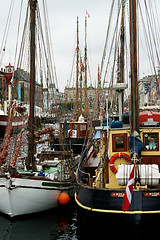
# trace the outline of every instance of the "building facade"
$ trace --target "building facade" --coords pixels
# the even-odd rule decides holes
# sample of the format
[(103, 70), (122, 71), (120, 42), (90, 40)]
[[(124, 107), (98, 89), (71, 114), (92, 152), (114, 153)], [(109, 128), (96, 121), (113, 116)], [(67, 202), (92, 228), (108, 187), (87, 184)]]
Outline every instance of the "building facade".
[[(29, 104), (30, 102), (30, 97), (29, 93), (30, 91), (30, 80), (29, 73), (21, 69), (20, 69), (16, 71), (15, 72), (14, 77), (14, 81), (12, 87), (12, 91), (13, 99), (18, 99), (18, 86), (20, 83), (20, 101), (24, 103), (25, 104)], [(43, 107), (42, 106), (43, 93), (41, 83), (40, 85), (37, 81), (36, 83), (35, 90), (35, 105), (39, 107)]]
[(59, 91), (55, 86), (55, 84), (50, 84), (48, 88), (44, 88), (43, 91), (43, 102), (44, 110), (48, 110), (48, 111), (52, 110), (52, 108), (56, 107), (54, 106), (61, 103), (62, 101), (62, 96), (63, 94), (59, 92)]
[[(91, 109), (93, 108), (93, 106), (97, 100), (97, 89), (90, 84), (91, 85), (87, 87), (87, 94), (88, 104), (88, 108)], [(64, 93), (64, 101), (67, 102), (75, 102), (76, 100), (76, 89), (74, 88), (65, 88)], [(108, 88), (102, 88), (101, 90), (101, 94), (102, 96), (106, 94), (104, 93), (108, 93)], [(86, 89), (82, 88), (82, 104), (84, 104), (85, 94), (85, 90)], [(80, 102), (80, 89), (79, 91), (79, 104)]]
[(158, 85), (157, 87), (158, 76), (154, 75), (148, 75), (139, 80), (139, 97), (140, 95), (139, 102), (139, 107), (143, 107), (149, 105), (149, 106), (154, 105), (156, 105), (158, 102), (157, 95)]

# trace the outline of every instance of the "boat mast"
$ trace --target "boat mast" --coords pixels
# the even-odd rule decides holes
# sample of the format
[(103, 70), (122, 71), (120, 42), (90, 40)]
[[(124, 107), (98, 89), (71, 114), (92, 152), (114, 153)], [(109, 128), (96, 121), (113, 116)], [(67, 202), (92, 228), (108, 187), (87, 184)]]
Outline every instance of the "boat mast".
[[(122, 13), (121, 28), (121, 42), (120, 57), (120, 83), (124, 83), (124, 19), (125, 5), (124, 0), (122, 0)], [(123, 115), (123, 111), (124, 95), (124, 89), (122, 92), (122, 113)]]
[(87, 119), (87, 17), (85, 17), (85, 112), (84, 115), (86, 121)]
[(30, 169), (35, 170), (36, 168), (36, 163), (34, 155), (35, 151), (35, 143), (34, 145), (35, 135), (34, 133), (35, 129), (35, 119), (34, 115), (35, 101), (35, 76), (36, 78), (35, 69), (35, 51), (36, 47), (35, 44), (35, 40), (36, 20), (36, 10), (37, 0), (30, 0), (30, 102), (29, 123), (28, 121), (29, 129), (29, 136), (28, 140), (29, 144), (28, 149), (28, 155), (27, 159), (26, 166), (28, 170)]
[(99, 119), (100, 110), (101, 112), (100, 106), (101, 102), (100, 104), (101, 92), (101, 84), (100, 73), (100, 69), (98, 64), (98, 106), (97, 111), (98, 109), (98, 114), (97, 115)]
[[(117, 66), (117, 83), (121, 82), (120, 81), (120, 60), (119, 47), (118, 49), (118, 53)], [(118, 92), (116, 92), (117, 94), (117, 112), (119, 112), (119, 105)]]
[(79, 114), (78, 107), (78, 84), (79, 70), (79, 28), (78, 15), (77, 18), (77, 46), (76, 50), (77, 54), (77, 65), (76, 80), (76, 120), (78, 120), (78, 112)]
[(134, 131), (139, 129), (139, 113), (138, 94), (137, 73), (137, 21), (136, 16), (137, 18), (136, 11), (136, 0), (131, 0), (129, 1), (130, 7), (130, 52), (131, 70), (131, 120), (130, 125), (131, 133), (132, 135)]
[(80, 58), (80, 70), (81, 68), (80, 73), (80, 112), (82, 116), (82, 70), (83, 72), (82, 65), (82, 58)]

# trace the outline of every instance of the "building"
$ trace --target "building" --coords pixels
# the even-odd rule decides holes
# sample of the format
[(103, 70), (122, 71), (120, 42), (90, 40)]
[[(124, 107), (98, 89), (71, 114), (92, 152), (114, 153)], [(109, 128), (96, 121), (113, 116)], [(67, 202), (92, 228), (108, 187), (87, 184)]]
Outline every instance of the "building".
[(5, 69), (1, 68), (0, 75), (0, 105), (2, 109), (4, 106), (4, 101), (9, 100), (11, 100), (11, 81), (14, 70), (14, 65), (13, 67), (10, 63), (4, 68)]
[(59, 91), (55, 86), (55, 84), (50, 84), (48, 88), (44, 88), (43, 91), (43, 102), (44, 110), (52, 110), (52, 108), (56, 105), (61, 103), (62, 101), (62, 95)]
[[(18, 99), (18, 84), (20, 87), (20, 98), (19, 100), (25, 104), (29, 104), (30, 102), (30, 98), (29, 100), (30, 94), (29, 96), (30, 88), (30, 82), (29, 73), (21, 69), (19, 69), (15, 71), (14, 76), (14, 80), (12, 88), (12, 93), (13, 99)], [(43, 94), (41, 84), (40, 85), (37, 81), (36, 83), (35, 92), (35, 105), (39, 107), (42, 107), (42, 98)]]
[(156, 105), (157, 103), (157, 80), (158, 76), (154, 75), (148, 75), (139, 80), (139, 97), (140, 95), (139, 103), (139, 107), (143, 107), (147, 105)]
[[(97, 89), (90, 84), (87, 88), (87, 92), (88, 106), (90, 110), (91, 108), (92, 110), (93, 106), (97, 100), (96, 97), (97, 99)], [(75, 102), (76, 100), (76, 88), (65, 88), (64, 93), (64, 101), (67, 102)], [(84, 104), (85, 94), (85, 90), (86, 89), (82, 88), (82, 104)], [(101, 90), (101, 94), (104, 95), (107, 91), (108, 93), (108, 88), (104, 88), (102, 89)], [(79, 90), (79, 97), (80, 95), (80, 88)], [(78, 97), (80, 103), (80, 96), (79, 98)]]
[(0, 104), (3, 105), (3, 103), (6, 99), (7, 100), (8, 91), (7, 84), (7, 79), (5, 73), (6, 72), (2, 69), (1, 68), (0, 75)]

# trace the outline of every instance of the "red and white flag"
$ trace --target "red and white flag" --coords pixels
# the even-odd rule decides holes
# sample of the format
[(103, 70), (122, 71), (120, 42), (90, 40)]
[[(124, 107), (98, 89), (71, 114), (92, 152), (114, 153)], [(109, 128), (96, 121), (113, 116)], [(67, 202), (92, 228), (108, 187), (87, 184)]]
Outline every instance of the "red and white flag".
[(133, 187), (134, 183), (134, 175), (135, 165), (133, 165), (130, 175), (129, 180), (128, 178), (128, 183), (126, 188), (123, 200), (123, 203), (122, 208), (124, 212), (128, 210), (130, 206), (132, 198)]

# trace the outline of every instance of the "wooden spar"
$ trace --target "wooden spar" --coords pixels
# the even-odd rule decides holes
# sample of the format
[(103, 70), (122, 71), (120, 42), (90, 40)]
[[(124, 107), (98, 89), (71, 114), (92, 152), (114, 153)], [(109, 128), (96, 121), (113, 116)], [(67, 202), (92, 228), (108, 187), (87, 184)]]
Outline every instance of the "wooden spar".
[(120, 58), (120, 67), (121, 71), (120, 78), (120, 82), (124, 82), (124, 11), (125, 7), (124, 0), (122, 0), (122, 13), (121, 28), (121, 43)]
[[(117, 66), (117, 83), (121, 82), (120, 81), (120, 60), (119, 47), (118, 49), (118, 53)], [(118, 92), (117, 93), (117, 113), (119, 110), (119, 105)]]
[(134, 131), (139, 129), (139, 113), (138, 94), (137, 73), (137, 32), (136, 5), (136, 0), (131, 0), (129, 1), (130, 7), (130, 52), (131, 70), (131, 118), (130, 125), (131, 133), (132, 135)]
[(82, 116), (82, 59), (81, 57), (80, 63), (80, 67), (81, 71), (80, 72), (80, 112)]
[(98, 109), (98, 114), (97, 115), (99, 119), (100, 109), (100, 105), (101, 91), (101, 84), (100, 73), (100, 69), (98, 64), (98, 106), (97, 111)]
[(36, 78), (35, 69), (35, 48), (36, 50), (35, 41), (35, 36), (36, 14), (36, 10), (37, 0), (30, 0), (30, 111), (29, 120), (28, 125), (29, 123), (29, 127), (28, 150), (28, 156), (26, 162), (26, 166), (29, 171), (29, 169), (36, 170), (36, 164), (34, 155), (35, 151), (35, 143), (34, 145), (35, 135), (34, 133), (35, 129), (35, 119), (34, 115), (35, 101), (35, 76)]
[(77, 64), (76, 79), (76, 120), (78, 120), (78, 112), (79, 114), (78, 107), (78, 85), (79, 71), (79, 30), (78, 15), (77, 18), (77, 46), (76, 50), (77, 54)]
[[(124, 0), (122, 0), (122, 13), (121, 28), (121, 42), (120, 57), (120, 83), (124, 83), (124, 38), (125, 40), (124, 35), (124, 13), (125, 7)], [(124, 95), (124, 91), (122, 91), (122, 112), (123, 114), (123, 109)]]
[(84, 116), (87, 121), (87, 17), (85, 17), (85, 109)]

